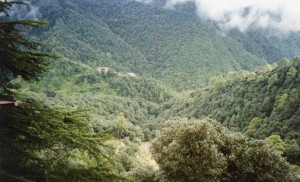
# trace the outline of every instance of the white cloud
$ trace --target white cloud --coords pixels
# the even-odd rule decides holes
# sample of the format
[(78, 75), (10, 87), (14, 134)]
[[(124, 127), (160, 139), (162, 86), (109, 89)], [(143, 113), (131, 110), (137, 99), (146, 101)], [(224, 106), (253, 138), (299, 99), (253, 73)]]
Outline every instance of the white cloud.
[(154, 0), (135, 0), (135, 1), (147, 4), (152, 2)]
[(300, 0), (168, 0), (166, 7), (171, 7), (177, 4), (188, 2), (188, 1), (195, 2), (197, 9), (198, 13), (200, 16), (217, 22), (221, 29), (226, 30), (233, 28), (237, 28), (243, 32), (249, 29), (259, 28), (276, 30), (285, 33), (300, 31)]
[(174, 5), (188, 2), (192, 2), (195, 0), (168, 0), (166, 4), (166, 7), (169, 8), (174, 6)]

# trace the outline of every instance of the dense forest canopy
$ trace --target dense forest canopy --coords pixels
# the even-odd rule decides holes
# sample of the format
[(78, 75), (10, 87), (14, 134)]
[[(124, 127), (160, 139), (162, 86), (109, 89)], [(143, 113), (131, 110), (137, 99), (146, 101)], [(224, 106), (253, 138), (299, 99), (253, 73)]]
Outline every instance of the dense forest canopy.
[(294, 178), (290, 171), (288, 164), (282, 161), (283, 159), (275, 153), (272, 153), (266, 143), (259, 141), (249, 140), (239, 133), (234, 133), (227, 130), (218, 122), (207, 119), (201, 121), (181, 119), (176, 121), (169, 122), (160, 132), (154, 141), (152, 147), (153, 155), (160, 165), (161, 176), (169, 181), (248, 181), (293, 181)]
[[(231, 30), (224, 35), (214, 23), (203, 19), (197, 16), (195, 5), (191, 3), (184, 4), (171, 9), (166, 9), (163, 1), (154, 1), (148, 4), (132, 1), (108, 0), (94, 1), (90, 0), (36, 1), (32, 0), (33, 5), (39, 8), (38, 17), (49, 19), (49, 24), (44, 32), (39, 37), (50, 43), (49, 49), (63, 55), (67, 58), (93, 67), (101, 67), (106, 66), (122, 72), (134, 72), (139, 75), (150, 76), (161, 81), (171, 89), (180, 90), (198, 88), (207, 84), (211, 76), (244, 69), (253, 71), (261, 68), (268, 63), (272, 63), (286, 57), (295, 56), (300, 53), (299, 47), (300, 41), (299, 35), (293, 33), (285, 39), (270, 36), (266, 31), (254, 30), (242, 34), (237, 30)], [(68, 74), (73, 74), (75, 70), (68, 70)]]
[(166, 7), (167, 0), (140, 1), (130, 0), (30, 0), (26, 3), (7, 1), (0, 1), (0, 100), (18, 104), (0, 105), (0, 181), (183, 181), (298, 181), (300, 173), (300, 127), (300, 58), (300, 33), (291, 33), (282, 37), (269, 35), (268, 31), (260, 29), (250, 29), (244, 33), (235, 28), (223, 32), (217, 24), (196, 14), (199, 8), (192, 2), (178, 4), (172, 7)]
[(246, 134), (254, 138), (263, 139), (274, 134), (280, 135), (288, 145), (287, 146), (286, 155), (295, 163), (299, 164), (300, 145), (299, 130), (299, 106), (300, 102), (299, 98), (300, 62), (300, 58), (295, 58), (291, 60), (284, 59), (276, 65), (266, 67), (265, 69), (257, 73), (244, 71), (240, 72), (231, 73), (224, 77), (216, 77), (211, 79), (211, 86), (192, 93), (187, 97), (183, 99), (170, 101), (162, 106), (163, 112), (158, 118), (162, 120), (167, 120), (171, 118), (180, 116), (200, 118), (205, 117), (210, 117), (222, 123), (229, 128), (233, 130), (242, 131)]

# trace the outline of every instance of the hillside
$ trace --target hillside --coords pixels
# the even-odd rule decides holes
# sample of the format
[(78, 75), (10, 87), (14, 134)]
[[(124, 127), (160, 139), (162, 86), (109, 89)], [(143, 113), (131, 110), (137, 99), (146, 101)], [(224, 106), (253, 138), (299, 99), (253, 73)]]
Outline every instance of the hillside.
[[(179, 181), (296, 181), (300, 179), (300, 57), (293, 57), (300, 54), (300, 33), (275, 35), (268, 31), (254, 26), (244, 33), (235, 28), (223, 32), (218, 23), (200, 16), (198, 6), (190, 0), (172, 7), (165, 7), (167, 0), (31, 0), (31, 5), (21, 5), (13, 1), (0, 1), (0, 130), (2, 135), (0, 143), (0, 181), (137, 181), (154, 182)], [(45, 21), (23, 20), (19, 19), (49, 20)], [(250, 9), (245, 8), (245, 17)]]
[[(184, 4), (171, 9), (164, 8), (164, 2), (155, 2), (148, 4), (131, 1), (107, 0), (95, 1), (89, 0), (33, 1), (33, 5), (39, 7), (39, 17), (49, 19), (49, 25), (41, 31), (32, 32), (37, 36), (32, 37), (48, 44), (47, 51), (59, 53), (63, 58), (50, 65), (50, 70), (37, 86), (28, 86), (28, 92), (42, 92), (47, 101), (53, 105), (57, 104), (75, 106), (82, 106), (90, 110), (92, 114), (91, 122), (96, 131), (102, 131), (113, 128), (117, 116), (123, 113), (126, 119), (136, 127), (134, 133), (127, 136), (137, 135), (149, 138), (149, 132), (160, 128), (160, 124), (174, 116), (200, 118), (204, 116), (208, 116), (224, 123), (227, 127), (247, 133), (249, 123), (254, 118), (260, 118), (263, 123), (253, 137), (263, 139), (273, 134), (279, 134), (290, 142), (298, 138), (296, 123), (297, 111), (289, 109), (290, 114), (286, 114), (286, 110), (272, 110), (277, 96), (288, 94), (295, 91), (297, 84), (285, 83), (284, 88), (270, 88), (253, 80), (265, 78), (265, 83), (279, 68), (269, 72), (261, 73), (257, 71), (269, 62), (300, 53), (298, 34), (293, 34), (283, 39), (279, 37), (272, 37), (266, 32), (259, 30), (253, 30), (243, 33), (233, 30), (224, 34), (211, 22), (200, 18), (197, 14), (193, 3)], [(185, 101), (175, 101), (180, 97), (175, 91), (185, 91), (205, 87), (199, 91), (192, 92), (192, 96)], [(110, 71), (106, 74), (99, 73), (97, 68), (108, 67)], [(128, 73), (134, 73), (137, 77), (129, 77), (119, 76)], [(249, 70), (253, 72), (228, 73), (229, 71)], [(224, 74), (227, 80), (219, 83)], [(206, 86), (217, 81), (217, 86)], [(157, 109), (164, 103), (161, 110)], [(257, 93), (256, 88), (261, 88)], [(281, 76), (277, 79), (286, 78)]]
[(300, 104), (300, 59), (296, 58), (290, 61), (286, 59), (280, 62), (276, 65), (266, 67), (263, 71), (257, 72), (245, 72), (245, 71), (230, 73), (224, 78), (218, 77), (211, 79), (211, 86), (191, 93), (188, 97), (181, 99), (175, 99), (163, 105), (159, 121), (169, 120), (175, 117), (201, 118), (210, 117), (220, 122), (225, 126), (235, 131), (240, 131), (254, 138), (263, 139), (274, 134), (278, 134), (284, 139), (286, 143), (291, 145), (290, 150), (286, 150), (286, 154), (293, 163), (299, 164), (299, 156), (300, 152), (299, 148), (300, 142), (299, 128), (300, 124)]
[(192, 89), (206, 85), (211, 76), (244, 69), (249, 70), (256, 70), (263, 67), (267, 61), (271, 62), (300, 53), (299, 46), (299, 36), (294, 35), (286, 39), (270, 37), (267, 33), (257, 31), (242, 34), (237, 31), (230, 31), (227, 35), (222, 32), (211, 22), (204, 20), (197, 16), (194, 4), (189, 3), (170, 9), (164, 9), (164, 2), (156, 2), (145, 4), (132, 1), (109, 0), (94, 1), (90, 0), (36, 1), (32, 0), (34, 5), (39, 6), (39, 17), (49, 19), (49, 24), (45, 31), (39, 33), (39, 39), (50, 44), (49, 51), (54, 51), (74, 61), (78, 61), (92, 67), (108, 66), (119, 71), (134, 72), (140, 75), (150, 76), (161, 81), (167, 86), (177, 90)]

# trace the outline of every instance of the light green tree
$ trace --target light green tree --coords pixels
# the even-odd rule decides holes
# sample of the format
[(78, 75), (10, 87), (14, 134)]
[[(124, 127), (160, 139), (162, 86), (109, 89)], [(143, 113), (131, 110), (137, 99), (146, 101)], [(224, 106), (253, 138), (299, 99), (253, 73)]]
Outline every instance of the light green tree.
[(273, 86), (274, 84), (278, 82), (279, 78), (278, 80), (278, 74), (276, 73), (270, 77), (268, 81), (268, 86), (269, 88)]
[(285, 145), (286, 145), (284, 141), (283, 141), (279, 135), (272, 135), (268, 137), (267, 136), (266, 140), (268, 144), (273, 150), (279, 154), (283, 154), (285, 150)]
[(297, 74), (297, 69), (294, 67), (289, 68), (289, 71), (287, 72), (287, 76), (289, 80), (290, 79), (294, 78)]
[(251, 137), (257, 130), (261, 126), (261, 122), (260, 118), (256, 117), (252, 119), (249, 124), (247, 132)]
[(130, 122), (127, 122), (129, 121), (125, 118), (124, 113), (120, 113), (117, 117), (116, 119), (117, 133), (117, 137), (120, 139), (124, 137), (125, 132), (127, 132), (130, 127)]
[(276, 97), (275, 104), (275, 108), (280, 108), (284, 106), (285, 106), (286, 102), (287, 104), (288, 98), (288, 94), (286, 93), (281, 95), (280, 95)]

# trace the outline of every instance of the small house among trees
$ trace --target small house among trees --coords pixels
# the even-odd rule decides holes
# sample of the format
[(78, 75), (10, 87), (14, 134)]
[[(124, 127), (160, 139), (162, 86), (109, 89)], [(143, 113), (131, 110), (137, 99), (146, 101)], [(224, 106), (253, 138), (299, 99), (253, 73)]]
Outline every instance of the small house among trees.
[(100, 67), (96, 69), (98, 70), (97, 71), (102, 74), (107, 74), (110, 68), (108, 67)]

